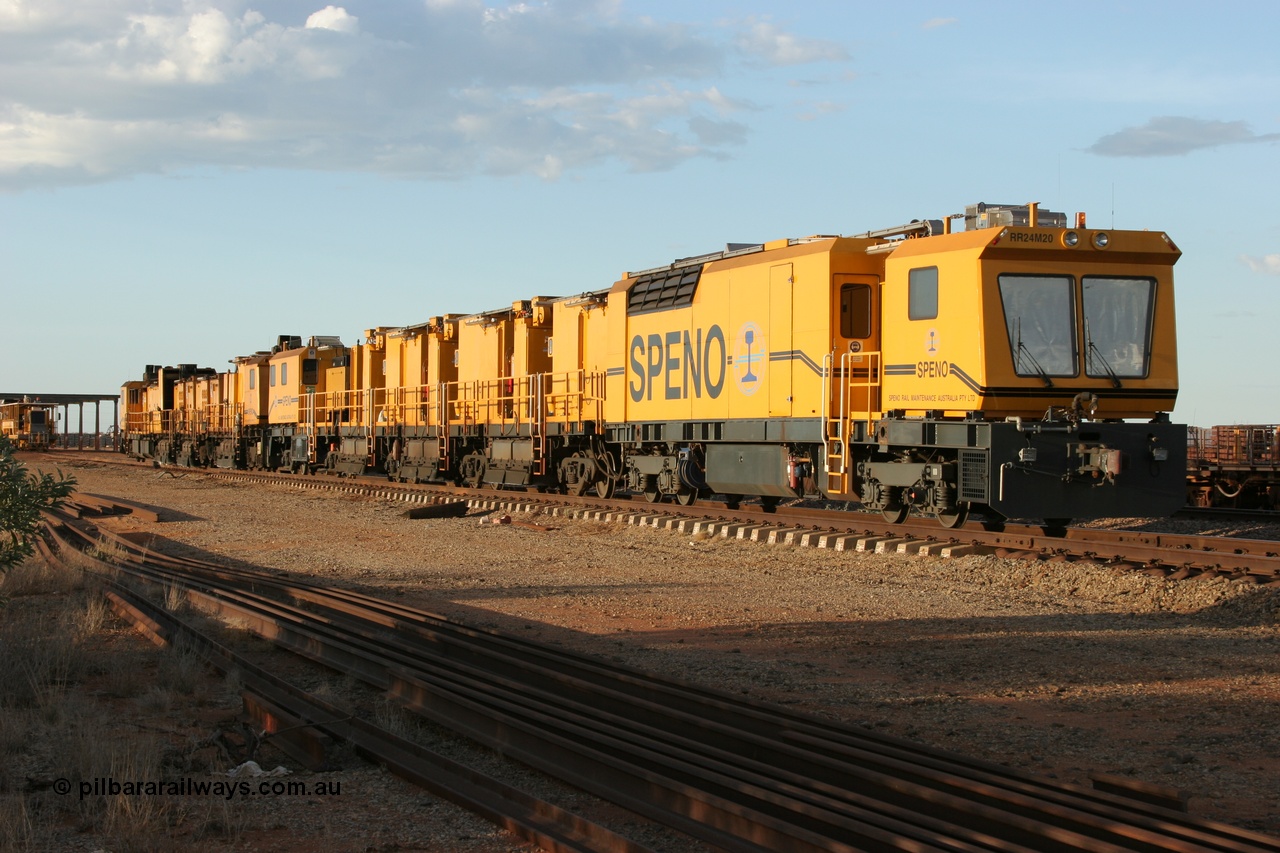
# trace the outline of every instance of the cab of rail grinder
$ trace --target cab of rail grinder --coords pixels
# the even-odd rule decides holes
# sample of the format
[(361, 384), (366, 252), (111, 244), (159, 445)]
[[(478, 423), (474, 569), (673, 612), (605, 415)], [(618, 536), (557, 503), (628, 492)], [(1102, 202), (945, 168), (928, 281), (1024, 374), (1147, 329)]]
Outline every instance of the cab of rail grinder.
[(888, 240), (867, 250), (885, 257), (881, 315), (882, 413), (873, 425), (874, 452), (864, 457), (853, 480), (863, 504), (897, 517), (910, 508), (958, 523), (970, 507), (1003, 517), (1051, 519), (1056, 528), (1068, 518), (1168, 515), (1182, 505), (1184, 489), (1185, 428), (1168, 423), (1178, 390), (1172, 268), (1181, 253), (1162, 232), (1088, 228), (1082, 213), (1071, 226), (1064, 214), (1038, 210), (1036, 206), (974, 205), (967, 210), (965, 231), (949, 233), (946, 226)]

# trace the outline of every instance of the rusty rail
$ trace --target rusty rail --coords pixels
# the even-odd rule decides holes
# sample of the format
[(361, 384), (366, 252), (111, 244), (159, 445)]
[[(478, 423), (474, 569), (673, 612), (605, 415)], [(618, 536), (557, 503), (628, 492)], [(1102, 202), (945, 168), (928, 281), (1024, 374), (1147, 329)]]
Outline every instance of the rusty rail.
[(688, 507), (634, 501), (468, 489), (440, 486), (395, 484), (241, 472), (208, 472), (217, 479), (261, 481), (308, 490), (330, 490), (412, 502), (468, 500), (473, 507), (505, 511), (530, 510), (569, 516), (616, 520), (692, 530), (694, 522), (703, 522), (700, 528), (715, 535), (841, 550), (875, 550), (887, 546), (898, 553), (951, 554), (982, 552), (1009, 556), (1054, 557), (1128, 564), (1172, 576), (1187, 577), (1208, 572), (1265, 583), (1280, 582), (1280, 545), (1279, 541), (1083, 528), (1052, 532), (1040, 526), (1008, 523), (991, 530), (974, 521), (957, 531), (941, 528), (936, 522), (911, 520), (895, 526), (872, 514), (807, 508), (782, 508), (773, 513), (747, 507), (731, 511), (721, 504), (703, 503)]
[(440, 724), (702, 840), (730, 850), (1081, 850), (1280, 851), (1280, 841), (1103, 791), (1067, 785), (905, 741), (763, 705), (489, 631), (466, 628), (439, 617), (356, 593), (178, 558), (142, 554), (126, 539), (116, 544), (147, 565), (135, 570), (155, 584), (174, 581), (157, 567), (180, 569), (186, 595), (235, 616), (278, 643), (373, 683)]
[[(108, 600), (115, 612), (132, 622), (154, 642), (165, 646), (180, 636), (214, 666), (224, 672), (235, 671), (248, 692), (262, 699), (270, 709), (283, 712), (330, 736), (350, 743), (361, 755), (409, 781), (484, 818), (551, 853), (646, 853), (650, 849), (544, 800), (532, 796), (359, 718), (349, 708), (339, 707), (289, 684), (207, 637), (196, 628), (111, 578), (101, 577)], [(84, 532), (52, 519), (52, 534), (62, 547), (72, 547), (71, 538)], [(42, 549), (47, 559), (58, 559), (48, 547)], [(101, 563), (104, 572), (121, 567)]]
[(471, 506), (508, 512), (527, 510), (567, 516), (701, 530), (720, 536), (842, 550), (878, 550), (948, 556), (969, 553), (993, 553), (1005, 556), (1110, 562), (1181, 579), (1208, 573), (1260, 583), (1280, 582), (1280, 541), (1088, 528), (1048, 531), (1040, 526), (1008, 523), (991, 530), (974, 520), (959, 530), (946, 530), (934, 522), (910, 520), (893, 526), (871, 513), (787, 507), (772, 513), (748, 506), (733, 510), (712, 501), (685, 507), (632, 500), (510, 492), (421, 484), (397, 484), (365, 478), (361, 480), (239, 471), (201, 470), (202, 475), (221, 480), (266, 483), (307, 490), (330, 491), (422, 504), (453, 503), (465, 499)]

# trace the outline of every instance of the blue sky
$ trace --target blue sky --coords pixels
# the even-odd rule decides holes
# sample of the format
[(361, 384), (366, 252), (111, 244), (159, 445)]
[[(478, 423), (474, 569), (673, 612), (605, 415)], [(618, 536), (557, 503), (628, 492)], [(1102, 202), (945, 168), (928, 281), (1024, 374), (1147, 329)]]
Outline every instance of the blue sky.
[(1106, 3), (876, 4), (571, 0), (506, 4), (453, 0), (351, 0), (342, 3), (214, 0), (0, 0), (0, 305), (9, 356), (0, 363), (0, 391), (111, 392), (149, 363), (191, 362), (223, 369), (230, 357), (268, 347), (278, 334), (337, 334), (350, 344), (369, 326), (417, 323), (436, 313), (487, 310), (533, 295), (565, 295), (608, 286), (622, 273), (743, 242), (826, 233), (852, 233), (960, 211), (968, 203), (1038, 201), (1054, 211), (1087, 211), (1090, 225), (1167, 231), (1185, 254), (1177, 266), (1181, 391), (1175, 419), (1190, 423), (1280, 422), (1274, 340), (1280, 305), (1280, 5), (1250, 3)]

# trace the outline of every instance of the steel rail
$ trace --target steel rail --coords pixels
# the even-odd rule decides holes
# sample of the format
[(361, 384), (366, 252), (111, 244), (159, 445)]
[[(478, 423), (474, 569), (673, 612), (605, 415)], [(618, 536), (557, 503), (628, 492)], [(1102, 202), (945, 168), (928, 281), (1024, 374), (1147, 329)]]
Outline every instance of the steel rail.
[[(1152, 807), (1135, 808), (1133, 803), (1122, 803), (1126, 808), (1119, 808), (1116, 804), (1121, 802), (1119, 798), (1090, 792), (1089, 796), (1083, 799), (1093, 802), (1088, 808), (1105, 807), (1111, 814), (1086, 819), (1084, 823), (1093, 827), (1093, 831), (1104, 835), (1116, 829), (1107, 825), (1107, 820), (1113, 820), (1118, 813), (1125, 823), (1121, 828), (1121, 834), (1131, 836), (1126, 843), (1135, 842), (1138, 846), (1127, 846), (1122, 849), (1214, 849), (1223, 850), (1246, 849), (1274, 849), (1274, 840), (1237, 831), (1229, 827), (1217, 827), (1188, 819), (1173, 812), (1173, 821), (1160, 820), (1161, 817), (1167, 818), (1171, 814)], [(528, 677), (521, 681), (502, 687), (508, 693), (513, 692), (527, 696), (540, 685), (554, 684), (555, 693), (541, 696), (543, 703), (550, 706), (563, 699), (563, 695), (569, 688), (562, 675), (540, 669), (534, 671), (527, 660), (511, 659), (504, 668), (509, 672), (514, 667), (517, 672), (522, 672)], [(831, 735), (836, 732), (823, 733), (824, 726), (810, 726), (820, 733), (816, 735), (811, 733), (807, 735), (815, 752), (796, 759), (803, 768), (807, 761), (810, 768), (823, 762), (814, 762), (814, 755), (821, 755), (830, 751), (828, 746), (832, 740)], [(1145, 835), (1150, 830), (1148, 826), (1129, 826), (1135, 823), (1134, 811), (1141, 811), (1145, 808), (1148, 815), (1145, 819), (1162, 832), (1173, 833), (1155, 841)], [(441, 672), (451, 669), (456, 669), (456, 641), (450, 645), (448, 652), (453, 657), (435, 661), (429, 669), (439, 677)], [(592, 684), (589, 688), (577, 687), (588, 708), (601, 702), (602, 689)], [(845, 749), (847, 753), (858, 752), (857, 759), (861, 766), (873, 765), (887, 766), (888, 759), (881, 757), (867, 757), (865, 749)], [(745, 744), (739, 736), (731, 735), (739, 738), (732, 743), (729, 751), (734, 754), (764, 749), (768, 744)], [(386, 615), (387, 611), (403, 612), (409, 609), (393, 605), (383, 605), (384, 611), (376, 617), (386, 626), (390, 617)], [(1104, 843), (1101, 838), (1095, 837), (1091, 845), (1082, 847), (1076, 846), (1074, 841), (1056, 849), (1101, 849), (1097, 844)], [(670, 721), (664, 724), (667, 728), (677, 731), (692, 724), (686, 714), (686, 719)], [(481, 665), (468, 663), (468, 668), (461, 671), (462, 677), (472, 678), (474, 673), (484, 671)], [(635, 705), (635, 697), (623, 695), (620, 699), (614, 697), (614, 707)], [(336, 605), (322, 605), (329, 609), (341, 613), (348, 611), (353, 606), (344, 600)], [(407, 639), (405, 630), (396, 630), (389, 633), (392, 642)], [(280, 582), (272, 579), (263, 581), (259, 575), (256, 581), (259, 585), (280, 587)], [(1026, 797), (1024, 792), (1015, 796), (1006, 792), (994, 799), (999, 800), (1002, 796), (1005, 801), (1015, 801), (1019, 797)], [(1031, 849), (1050, 849), (1044, 838), (1037, 838)], [(793, 742), (805, 742), (806, 735), (793, 735), (786, 739), (787, 732), (783, 731), (783, 738)], [(959, 814), (975, 811), (981, 812), (982, 808), (974, 808), (970, 805), (959, 805)], [(377, 677), (378, 683), (384, 683), (387, 670), (381, 666), (375, 665), (376, 669), (380, 670)], [(344, 592), (337, 595), (344, 599), (353, 597), (371, 601), (377, 600)], [(214, 570), (215, 574), (237, 574), (235, 570), (219, 567)], [(916, 777), (921, 777), (923, 773), (917, 768), (907, 767), (908, 776), (914, 773)], [(610, 720), (607, 729), (611, 730), (623, 728), (616, 720)], [(864, 747), (859, 736), (855, 738), (846, 731), (843, 736), (859, 741), (859, 745)], [(305, 592), (310, 596), (317, 596), (316, 588), (312, 587)], [(928, 798), (938, 796), (932, 792), (923, 798), (925, 803), (933, 802)], [(579, 658), (571, 663), (576, 667), (582, 667), (582, 659)], [(669, 689), (662, 702), (669, 702), (671, 698)], [(837, 767), (832, 772), (847, 773), (847, 768), (843, 769)], [(440, 639), (432, 639), (430, 645), (440, 645)], [(1059, 790), (1057, 796), (1062, 797), (1071, 793)], [(699, 734), (703, 736), (710, 728), (705, 726)], [(795, 779), (786, 778), (783, 784), (791, 784)], [(771, 735), (777, 740), (779, 732), (775, 729)], [(990, 767), (980, 769), (990, 775)], [(1066, 806), (1060, 803), (1055, 808), (1066, 809)], [(899, 785), (903, 784), (902, 780), (897, 780), (892, 784)], [(507, 639), (506, 643), (515, 643), (522, 642)], [(818, 791), (823, 797), (828, 791)], [(448, 693), (441, 687), (439, 693)], [(1024, 808), (1028, 805), (1024, 802), (1019, 801)], [(402, 659), (397, 653), (391, 656)], [(304, 642), (300, 644), (305, 648), (308, 644)], [(724, 708), (718, 708), (717, 712), (722, 712)], [(635, 681), (633, 674), (628, 677)], [(1020, 785), (1026, 782), (1017, 780)], [(1135, 822), (1141, 825), (1142, 819)], [(372, 641), (377, 637), (368, 637)], [(806, 796), (814, 796), (812, 792)], [(492, 680), (494, 676), (487, 676)], [(979, 822), (980, 827), (985, 825)], [(646, 689), (652, 689), (651, 685)]]
[[(1221, 506), (1206, 507), (1187, 504), (1174, 513), (1174, 518), (1201, 519), (1211, 519), (1225, 521), (1253, 520), (1274, 522), (1280, 519), (1280, 509), (1227, 507)], [(81, 457), (96, 462), (105, 462), (116, 466), (154, 469), (158, 466), (153, 460), (139, 461), (126, 456), (115, 450), (66, 449), (61, 448), (45, 451), (26, 451), (28, 457)], [(199, 469), (166, 467), (170, 470), (212, 473), (227, 469)], [(723, 509), (724, 503), (712, 501), (699, 501), (697, 505)], [(276, 476), (271, 472), (255, 472), (250, 473), (266, 476)], [(866, 512), (856, 511), (874, 519), (877, 514)], [(371, 479), (371, 475), (363, 475), (363, 479)], [(626, 495), (619, 495), (619, 499), (626, 499)]]
[[(896, 835), (873, 828), (863, 830), (859, 837), (873, 846), (848, 849), (808, 830), (706, 794), (702, 789), (649, 774), (645, 780), (669, 791), (664, 806), (655, 807), (653, 797), (621, 795), (616, 787), (599, 790), (598, 780), (612, 768), (614, 781), (627, 781), (634, 792), (636, 771), (610, 754), (600, 754), (586, 775), (557, 774), (624, 805), (726, 850), (748, 853), (781, 849), (807, 851), (852, 849), (897, 850), (968, 850), (949, 846), (900, 846)], [(212, 609), (241, 622), (276, 643), (383, 689), (393, 686), (392, 667), (408, 667), (417, 677), (427, 676), (423, 662), (397, 648), (394, 636), (382, 643), (357, 630), (341, 630), (324, 616), (307, 623), (300, 613), (257, 595), (241, 593), (203, 579), (183, 578), (183, 594), (203, 609)], [(169, 578), (144, 567), (130, 567), (127, 572), (163, 586)], [(446, 657), (429, 662), (427, 667), (448, 667)], [(458, 721), (445, 719), (443, 724), (458, 730)], [(531, 765), (545, 769), (545, 762), (530, 760)], [(656, 789), (649, 783), (642, 788), (651, 795)], [(473, 674), (476, 670), (465, 670), (464, 676)]]
[[(363, 637), (356, 637), (332, 627), (328, 619), (319, 619), (305, 625), (300, 614), (255, 595), (214, 589), (217, 585), (200, 580), (183, 579), (183, 594), (200, 609), (213, 610), (248, 625), (251, 629), (278, 644), (342, 672), (349, 673), (377, 687), (391, 687), (391, 667), (399, 665), (411, 667), (414, 673), (422, 676), (421, 665), (395, 649), (392, 643), (377, 648)], [(845, 848), (797, 828), (753, 814), (734, 803), (722, 803), (694, 787), (673, 785), (669, 802), (678, 804), (676, 811), (655, 807), (650, 799), (619, 796), (617, 791), (594, 784), (606, 771), (601, 765), (584, 776), (566, 778), (584, 783), (584, 788), (610, 798), (627, 807), (636, 806), (640, 814), (646, 814), (726, 850), (753, 853), (779, 849), (811, 851)], [(170, 579), (141, 567), (116, 567), (144, 580), (163, 585)], [(721, 822), (737, 828), (737, 833), (726, 832), (706, 816), (721, 813)], [(947, 849), (930, 847), (901, 847), (892, 845), (873, 848), (884, 850), (918, 849), (924, 850)], [(618, 778), (626, 779), (630, 771), (616, 760), (610, 766), (622, 769)], [(458, 722), (445, 720), (446, 726), (458, 730)], [(762, 845), (755, 840), (762, 837), (769, 839)], [(696, 813), (697, 819), (683, 816)]]
[[(458, 763), (359, 718), (350, 709), (339, 707), (304, 691), (270, 673), (209, 638), (191, 624), (142, 597), (124, 585), (100, 574), (99, 579), (115, 612), (139, 626), (153, 641), (169, 645), (179, 636), (222, 673), (236, 672), (245, 688), (313, 727), (351, 744), (363, 756), (407, 780), (486, 819), (551, 853), (648, 853), (649, 849), (593, 822)], [(56, 533), (53, 537), (66, 547), (70, 542)], [(46, 559), (57, 559), (57, 555), (44, 548)], [(102, 572), (114, 568), (103, 562)]]
[(1273, 523), (1280, 522), (1280, 510), (1257, 508), (1252, 509), (1223, 507), (1205, 507), (1189, 505), (1177, 511), (1174, 517), (1185, 518), (1212, 519), (1220, 521), (1259, 520)]
[[(402, 611), (405, 609), (392, 605), (383, 605), (390, 610), (395, 610)], [(337, 593), (341, 596), (346, 597), (353, 596), (353, 593), (344, 593)], [(667, 697), (663, 702), (671, 703), (671, 697)], [(540, 674), (539, 679), (547, 678), (547, 674)], [(521, 666), (525, 666), (525, 663), (517, 663), (517, 669)], [(375, 602), (379, 599), (367, 599), (367, 601)], [(1093, 798), (1097, 798), (1097, 794), (1093, 794)], [(315, 602), (315, 597), (311, 599)]]
[[(525, 657), (508, 659), (505, 666), (491, 655), (488, 661), (479, 660), (467, 662), (474, 667), (486, 666), (491, 671), (516, 672), (525, 676), (525, 680), (514, 684), (512, 689), (523, 690), (527, 694), (539, 684), (556, 684), (559, 693), (547, 699), (549, 703), (561, 699), (576, 687), (572, 679), (565, 679), (559, 672), (532, 665)], [(299, 592), (289, 593), (292, 597), (315, 603), (335, 612), (361, 612), (344, 603), (348, 598), (375, 603), (383, 608), (383, 612), (414, 613), (409, 609), (339, 590), (325, 590), (319, 593), (304, 589)], [(796, 734), (796, 727), (790, 725), (781, 735), (802, 742), (810, 740), (815, 743), (814, 752), (795, 757), (794, 765), (813, 774), (824, 764), (823, 753), (830, 752), (827, 746), (833, 737), (844, 733), (809, 725), (809, 734)], [(659, 703), (647, 702), (634, 692), (629, 690), (614, 697), (613, 707), (628, 708), (633, 714), (639, 708), (648, 704), (671, 716), (677, 716), (673, 708), (680, 693), (667, 689)], [(1125, 800), (1123, 809), (1110, 806), (1118, 801), (1108, 795), (1103, 795), (1081, 788), (1078, 792), (1071, 792), (1070, 797), (1064, 792), (1050, 792), (1060, 798), (1075, 800), (1082, 798), (1110, 807), (1111, 816), (1119, 815), (1129, 821), (1133, 820), (1134, 804)], [(444, 647), (437, 652), (443, 656), (435, 665), (448, 666), (467, 657), (468, 648), (460, 643), (441, 643), (439, 638), (433, 637), (433, 644)], [(859, 744), (859, 766), (889, 767), (891, 763), (868, 751), (864, 736), (860, 732), (858, 738), (849, 738)], [(731, 732), (735, 741), (725, 748), (745, 754), (758, 754), (768, 748), (768, 743), (742, 743), (742, 738)], [(671, 725), (677, 729), (689, 730), (701, 724), (704, 718), (684, 712), (684, 718)], [(596, 707), (603, 707), (608, 700), (602, 690), (593, 686), (587, 700)], [(734, 711), (730, 703), (718, 703), (709, 714), (704, 710), (704, 716), (715, 716), (722, 720), (727, 711)], [(945, 768), (948, 772), (956, 770), (954, 757), (950, 762), (933, 757), (933, 766)], [(927, 762), (917, 748), (914, 755), (902, 748), (899, 756), (908, 756), (908, 760), (918, 763)], [(986, 782), (1009, 786), (1008, 778), (987, 772)], [(256, 586), (275, 585), (283, 589), (289, 585), (261, 580), (260, 576), (252, 576)], [(397, 624), (396, 620), (386, 615), (374, 615), (375, 619), (385, 626)], [(1044, 791), (1033, 785), (1023, 785), (1023, 792), (1041, 795)], [(251, 574), (219, 569), (211, 573), (221, 576)], [(584, 659), (570, 661), (571, 669), (584, 670)], [(985, 768), (979, 766), (977, 770), (962, 769), (971, 776), (979, 777)], [(707, 742), (713, 733), (705, 729), (698, 734)], [(344, 600), (336, 605), (332, 602), (325, 605), (324, 601), (335, 597)], [(380, 671), (375, 683), (385, 685), (384, 677)], [(555, 658), (571, 657), (559, 651), (552, 653)], [(484, 634), (468, 631), (472, 638), (484, 638)], [(397, 639), (403, 639), (403, 625), (396, 635)], [(502, 638), (489, 637), (490, 642), (502, 642)], [(1161, 825), (1162, 831), (1169, 831), (1169, 826)], [(876, 746), (877, 752), (884, 753), (884, 748)], [(998, 772), (1005, 769), (994, 766), (990, 766)], [(822, 735), (813, 735), (814, 731), (822, 731)], [(585, 660), (586, 666), (590, 667), (591, 661)], [(1078, 802), (1073, 802), (1074, 807), (1079, 808)], [(651, 682), (647, 689), (654, 689)], [(852, 753), (851, 749), (846, 749), (845, 753)], [(833, 771), (840, 772), (838, 765)], [(775, 756), (772, 761), (779, 763)], [(302, 644), (292, 643), (296, 647)], [(1051, 788), (1061, 788), (1056, 785)]]
[[(653, 526), (676, 526), (672, 519), (702, 519), (716, 535), (735, 534), (740, 538), (758, 539), (747, 525), (778, 532), (778, 542), (846, 550), (868, 543), (872, 548), (888, 546), (897, 553), (933, 553), (982, 549), (1005, 556), (1096, 561), (1130, 565), (1179, 579), (1209, 573), (1261, 583), (1280, 582), (1280, 541), (1086, 528), (1051, 531), (1042, 526), (1012, 523), (985, 526), (977, 520), (951, 531), (930, 520), (910, 519), (893, 525), (870, 513), (802, 507), (781, 507), (774, 513), (748, 507), (730, 510), (722, 503), (704, 501), (687, 507), (666, 503), (653, 504), (620, 496), (608, 499), (438, 485), (390, 483), (369, 478), (345, 478), (212, 469), (189, 469), (210, 478), (233, 481), (269, 483), (303, 489), (335, 491), (415, 503), (469, 502), (473, 506), (497, 508), (509, 511), (519, 508), (574, 516), (602, 512), (634, 522), (639, 517), (652, 520)], [(766, 534), (760, 540), (775, 541)]]
[(1005, 523), (988, 528), (973, 520), (960, 529), (948, 530), (929, 520), (912, 519), (893, 525), (869, 513), (782, 506), (774, 513), (748, 507), (730, 511), (722, 504), (707, 502), (688, 506), (628, 500), (423, 485), (375, 483), (352, 479), (245, 472), (207, 471), (207, 476), (230, 481), (257, 481), (312, 490), (328, 490), (410, 502), (468, 501), (474, 507), (515, 511), (521, 509), (592, 518), (606, 518), (647, 521), (655, 526), (676, 526), (675, 519), (705, 520), (713, 534), (751, 538), (751, 527), (789, 533), (776, 541), (847, 550), (869, 543), (872, 549), (887, 544), (897, 553), (985, 548), (1008, 556), (1051, 557), (1124, 563), (1181, 577), (1210, 572), (1267, 583), (1280, 581), (1280, 541), (1082, 528), (1053, 531), (1038, 525)]
[[(775, 719), (770, 721), (777, 728), (762, 735), (746, 735), (720, 722), (724, 715), (721, 711), (700, 715), (672, 710), (669, 694), (682, 692), (669, 689), (667, 701), (649, 703), (630, 692), (625, 693), (611, 689), (617, 679), (611, 667), (605, 667), (590, 681), (532, 663), (527, 653), (502, 660), (493, 657), (468, 663), (475, 669), (503, 673), (510, 682), (505, 689), (527, 696), (540, 697), (545, 704), (566, 703), (572, 698), (580, 707), (599, 714), (607, 710), (615, 716), (608, 728), (622, 728), (625, 720), (641, 721), (650, 728), (682, 732), (694, 731), (698, 736), (685, 745), (690, 752), (708, 748), (715, 742), (720, 753), (754, 756), (761, 761), (767, 752), (770, 765), (815, 777), (815, 770), (824, 763), (830, 764), (831, 779), (846, 781), (851, 768), (877, 767), (907, 778), (912, 775), (931, 786), (966, 791), (974, 785), (973, 781), (959, 783), (934, 769), (921, 772), (918, 757), (891, 760), (864, 749), (855, 762), (840, 764), (824, 756), (829, 738), (815, 738), (814, 751), (798, 754), (777, 742), (791, 735)], [(1088, 791), (1086, 807), (1109, 819), (1135, 823), (1132, 804), (1125, 802), (1126, 808), (1115, 808), (1115, 798)], [(984, 797), (1014, 801), (1036, 793), (1028, 786), (1016, 796), (984, 793)], [(464, 653), (452, 648), (439, 666), (458, 664)], [(1150, 821), (1151, 826), (1165, 833), (1178, 834), (1168, 821)], [(1211, 842), (1210, 834), (1200, 831), (1190, 833), (1199, 842)], [(988, 788), (997, 777), (988, 772)], [(850, 741), (862, 740), (843, 732)], [(1059, 794), (1060, 800), (1067, 801), (1066, 794)]]
[[(610, 687), (632, 708), (656, 705), (668, 712), (680, 712), (691, 718), (733, 719), (733, 726), (741, 732), (772, 738), (783, 728), (816, 736), (849, 734), (849, 728), (833, 728), (821, 720), (778, 709), (765, 712), (742, 702), (730, 694), (668, 679), (658, 679), (647, 673), (560, 649), (534, 645), (501, 633), (466, 627), (434, 614), (348, 590), (333, 589), (304, 580), (278, 581), (253, 571), (211, 565), (198, 560), (160, 554), (102, 529), (99, 535), (153, 563), (223, 579), (255, 589), (275, 589), (279, 595), (335, 613), (356, 615), (363, 621), (395, 629), (397, 640), (405, 641), (412, 637), (454, 660), (466, 660), (504, 674), (527, 674), (535, 667), (541, 680), (571, 680), (609, 680)], [(893, 757), (935, 761), (939, 767), (973, 768), (973, 772), (1010, 774), (1009, 768), (925, 747), (917, 743), (867, 730), (854, 729), (863, 748), (875, 749)], [(1027, 774), (1026, 781), (1053, 789), (1066, 788), (1075, 796), (1117, 802), (1111, 795), (1100, 795), (1088, 788), (1074, 788)]]

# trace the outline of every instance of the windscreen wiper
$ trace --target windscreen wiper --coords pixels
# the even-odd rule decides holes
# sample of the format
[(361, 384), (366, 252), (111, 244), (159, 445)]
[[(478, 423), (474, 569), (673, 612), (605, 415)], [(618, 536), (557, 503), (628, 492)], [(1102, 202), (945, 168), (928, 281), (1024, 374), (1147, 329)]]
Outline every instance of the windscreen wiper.
[(1086, 372), (1093, 373), (1093, 358), (1095, 354), (1113, 383), (1114, 387), (1118, 389), (1123, 387), (1119, 378), (1107, 360), (1095, 345), (1091, 336), (1089, 320), (1085, 318), (1084, 327), (1086, 337), (1087, 353)]
[(1022, 365), (1021, 358), (1024, 353), (1031, 364), (1035, 369), (1036, 374), (1040, 377), (1047, 387), (1053, 387), (1053, 383), (1044, 369), (1031, 353), (1022, 340), (1021, 331), (1021, 318), (1018, 318), (1017, 325), (1017, 339), (1015, 359), (1015, 371), (1022, 372)]

